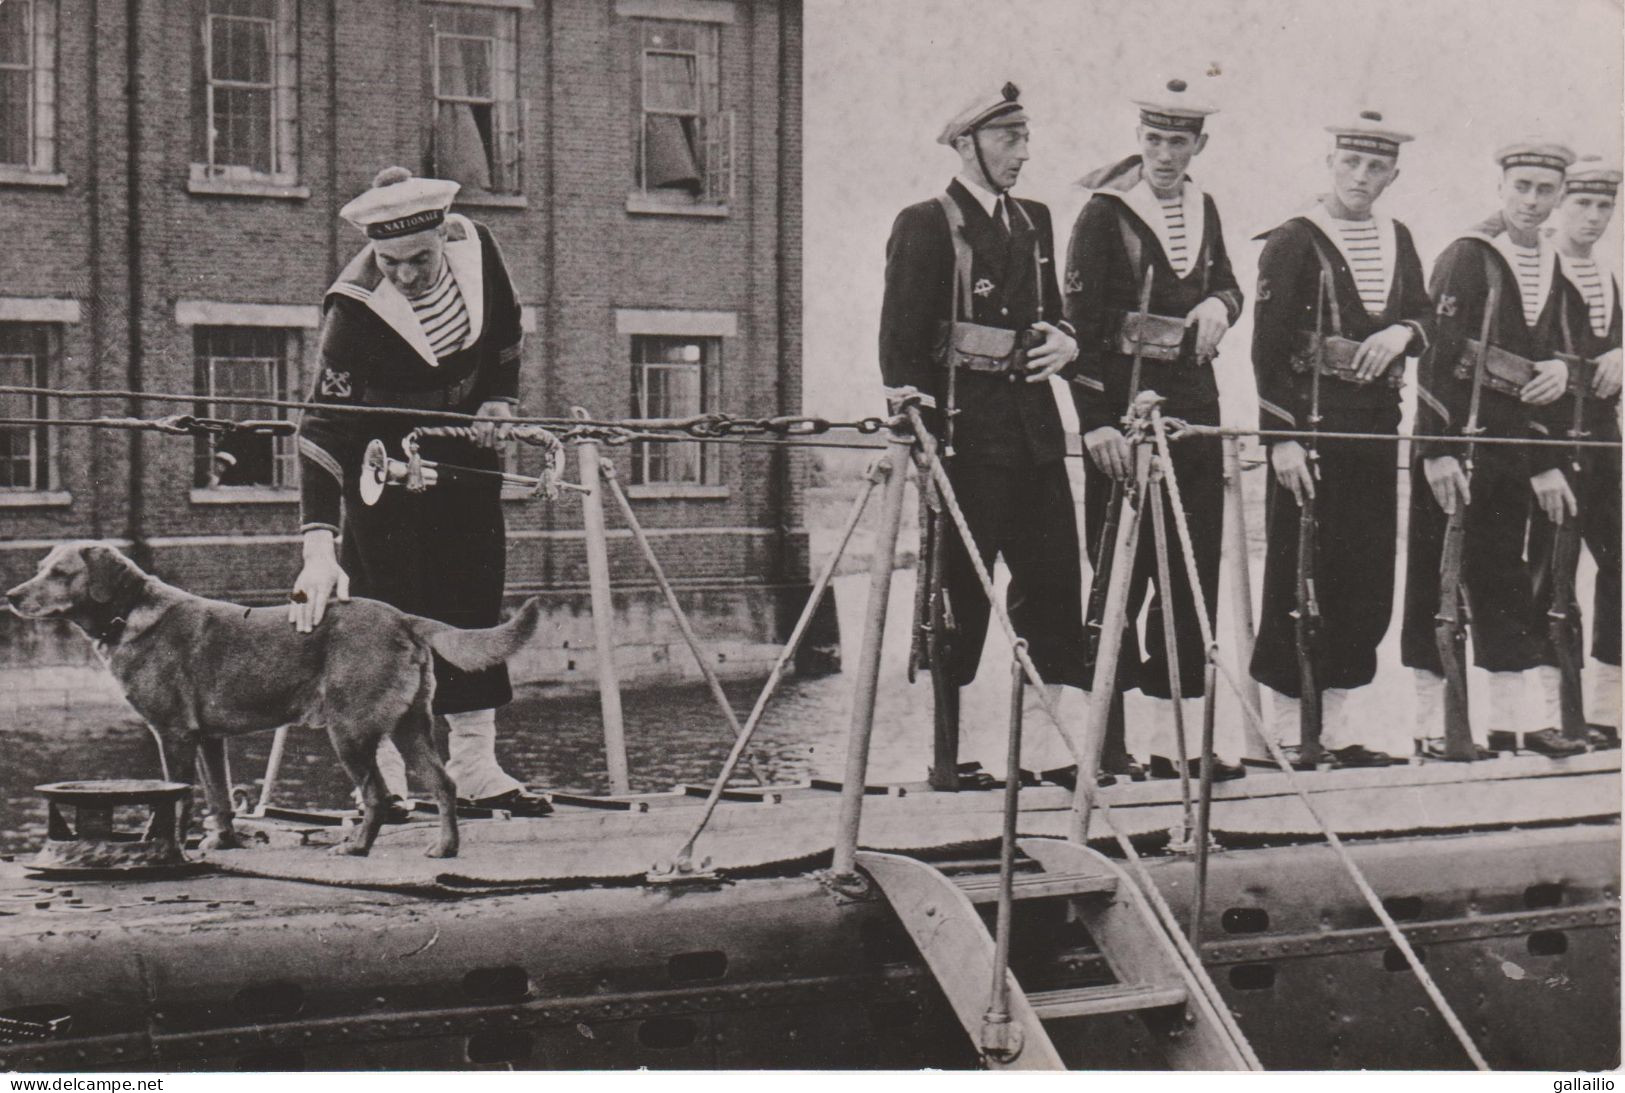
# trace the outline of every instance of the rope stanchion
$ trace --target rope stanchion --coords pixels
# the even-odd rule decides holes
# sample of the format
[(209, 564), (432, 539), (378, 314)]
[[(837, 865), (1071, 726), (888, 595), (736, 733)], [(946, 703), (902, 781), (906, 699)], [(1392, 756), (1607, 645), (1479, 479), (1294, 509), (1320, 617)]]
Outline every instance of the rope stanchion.
[(1169, 439), (1160, 413), (1154, 407), (1151, 412), (1151, 431), (1159, 454), (1169, 469), (1166, 482), (1191, 589), (1196, 602), (1198, 622), (1210, 662), (1217, 667), (1236, 696), (1294, 792), (1324, 834), (1330, 846), (1395, 945), (1399, 949), (1428, 996), (1477, 1069), (1488, 1071), (1488, 1064), (1452, 1008), (1342, 842), (1302, 786), (1279, 744), (1264, 729), (1261, 711), (1255, 708), (1230, 667), (1219, 657), (1211, 626), (1207, 620), (1205, 598), (1198, 577), (1190, 534), (1169, 456)]

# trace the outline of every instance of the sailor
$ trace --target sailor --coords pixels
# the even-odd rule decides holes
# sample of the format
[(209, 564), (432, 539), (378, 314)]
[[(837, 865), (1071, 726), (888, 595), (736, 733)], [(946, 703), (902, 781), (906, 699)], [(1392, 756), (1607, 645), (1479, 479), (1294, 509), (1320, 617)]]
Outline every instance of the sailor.
[[(1413, 459), (1401, 662), (1414, 670), (1417, 699), (1415, 734), (1420, 755), (1440, 757), (1445, 683), (1435, 632), (1440, 590), (1440, 564), (1448, 515), (1458, 505), (1466, 505), (1462, 576), (1470, 606), (1474, 663), (1489, 673), (1487, 715), (1473, 731), (1479, 754), (1522, 747), (1555, 757), (1585, 749), (1550, 725), (1525, 733), (1537, 715), (1525, 711), (1528, 684), (1554, 690), (1557, 676), (1533, 605), (1532, 573), (1523, 553), (1533, 502), (1552, 520), (1575, 511), (1575, 498), (1559, 468), (1563, 453), (1554, 447), (1479, 444), (1472, 480), (1467, 479), (1460, 445), (1418, 441)], [(1461, 436), (1468, 422), (1477, 354), (1468, 339), (1478, 340), (1492, 285), (1501, 287), (1499, 307), (1489, 322), (1490, 350), (1477, 421), (1482, 436), (1547, 439), (1552, 434), (1540, 409), (1563, 395), (1568, 368), (1553, 355), (1561, 346), (1561, 317), (1572, 289), (1559, 274), (1556, 255), (1539, 230), (1561, 198), (1565, 171), (1575, 158), (1570, 148), (1553, 141), (1531, 137), (1499, 149), (1501, 209), (1454, 240), (1436, 261), (1428, 290), (1435, 306), (1432, 343), (1420, 362), (1416, 432), (1424, 436)]]
[[(1564, 278), (1573, 286), (1579, 311), (1570, 326), (1578, 343), (1573, 352), (1594, 362), (1595, 368), (1583, 413), (1585, 439), (1620, 441), (1621, 340), (1620, 285), (1617, 273), (1593, 250), (1612, 220), (1623, 173), (1594, 157), (1584, 157), (1566, 174), (1563, 197), (1553, 218), (1552, 240)], [(1583, 451), (1579, 481), (1569, 483), (1576, 495), (1580, 533), (1597, 566), (1592, 615), (1592, 683), (1586, 705), (1590, 742), (1618, 744), (1620, 719), (1621, 567), (1621, 459), (1619, 449)], [(1536, 578), (1535, 611), (1543, 614), (1550, 602), (1548, 558), (1555, 536), (1550, 521), (1535, 520), (1529, 550)], [(1572, 407), (1549, 420), (1553, 430), (1572, 428)], [(1548, 694), (1548, 708), (1557, 698)], [(1578, 615), (1578, 604), (1569, 606)]]
[[(1089, 459), (1085, 463), (1086, 546), (1096, 563), (1113, 480), (1129, 481), (1134, 458), (1120, 426), (1134, 393), (1130, 390), (1134, 344), (1139, 337), (1142, 360), (1139, 387), (1163, 396), (1162, 413), (1199, 424), (1219, 424), (1219, 396), (1213, 367), (1221, 339), (1241, 313), (1244, 300), (1228, 259), (1216, 203), (1187, 173), (1189, 162), (1206, 147), (1205, 119), (1216, 111), (1177, 79), (1134, 101), (1139, 110), (1138, 153), (1087, 175), (1081, 184), (1093, 192), (1072, 229), (1064, 288), (1066, 313), (1078, 330), (1080, 365), (1072, 390)], [(1153, 537), (1146, 521), (1135, 559), (1117, 559), (1114, 564), (1133, 564), (1118, 688), (1139, 689), (1153, 701), (1151, 775), (1168, 779), (1179, 775), (1175, 763), (1199, 755), (1205, 656), (1186, 570), (1177, 547), (1170, 542), (1171, 590), (1158, 588), (1150, 606), (1146, 655), (1140, 656), (1136, 623), (1150, 582), (1157, 581)], [(1173, 445), (1172, 456), (1210, 622), (1216, 613), (1224, 496), (1220, 442), (1214, 438), (1185, 438)], [(1172, 592), (1186, 754), (1177, 753), (1161, 603)], [(1148, 317), (1139, 323), (1139, 298), (1146, 269), (1153, 271)], [(1221, 761), (1215, 762), (1215, 778), (1241, 777), (1243, 767)], [(1171, 538), (1175, 525), (1170, 508), (1166, 524)]]
[[(1330, 127), (1329, 188), (1307, 210), (1270, 231), (1260, 259), (1252, 351), (1263, 428), (1396, 435), (1405, 358), (1425, 350), (1432, 309), (1420, 260), (1408, 228), (1373, 207), (1398, 176), (1400, 146), (1413, 139), (1370, 110)], [(1313, 461), (1299, 439), (1279, 439), (1268, 444), (1273, 477), (1266, 499), (1267, 542), (1261, 619), (1250, 670), (1273, 693), (1274, 731), (1282, 742), (1295, 736), (1300, 720), (1298, 567), (1300, 501), (1314, 497), (1314, 590), (1320, 617), (1313, 678), (1322, 699), (1321, 741), (1337, 766), (1382, 766), (1393, 758), (1373, 748), (1380, 718), (1355, 715), (1356, 695), (1374, 679), (1378, 648), (1389, 626), (1394, 594), (1397, 493), (1393, 445), (1366, 441), (1315, 441)], [(1311, 370), (1319, 363), (1321, 373), (1315, 407)], [(1319, 354), (1314, 341), (1317, 328), (1323, 335)]]
[[(1012, 573), (1006, 602), (1016, 631), (1028, 641), (1031, 658), (1057, 700), (1082, 686), (1081, 578), (1073, 501), (1065, 466), (1064, 431), (1048, 378), (1071, 375), (1078, 350), (1070, 326), (1062, 318), (1050, 214), (1046, 205), (1010, 194), (1029, 156), (1029, 118), (1013, 83), (1000, 91), (979, 97), (947, 121), (936, 140), (956, 152), (961, 168), (944, 193), (901, 210), (888, 238), (879, 348), (881, 372), (893, 404), (914, 397), (948, 458), (948, 474), (981, 558), (990, 567), (1001, 554)], [(945, 613), (957, 630), (943, 665), (949, 706), (976, 674), (989, 621), (989, 605), (959, 536), (950, 527), (945, 537)], [(1062, 780), (1076, 776), (1073, 752), (1045, 717), (1028, 717), (1022, 765)], [(967, 762), (956, 780), (953, 770), (932, 769), (933, 786), (986, 786), (991, 776)], [(1081, 701), (1066, 702), (1069, 723), (1081, 714)]]
[[(517, 406), (522, 334), (519, 304), (497, 244), (486, 226), (448, 210), (460, 186), (392, 167), (379, 173), (372, 187), (345, 206), (339, 214), (370, 240), (327, 291), (313, 403), (459, 412), (478, 415), (474, 438), (422, 438), (420, 449), (426, 459), (480, 471), (499, 471), (500, 424)], [(364, 448), (376, 437), (397, 453), (408, 430), (436, 422), (418, 418), (311, 411), (304, 416), (299, 431), (304, 566), (294, 585), (290, 618), (303, 633), (318, 624), (332, 597), (369, 596), (415, 614), (466, 628), (497, 625), (505, 577), (505, 529), (497, 477), (465, 477), (420, 493), (388, 489), (373, 507), (361, 503), (358, 486)], [(462, 801), (527, 816), (546, 815), (552, 806), (502, 769), (495, 756), (495, 710), (513, 697), (506, 668), (466, 674), (436, 659), (435, 712), (445, 714), (450, 731), (448, 769)], [(388, 740), (378, 750), (378, 763), (390, 795), (405, 797), (405, 763)], [(334, 551), (342, 527), (342, 557)]]

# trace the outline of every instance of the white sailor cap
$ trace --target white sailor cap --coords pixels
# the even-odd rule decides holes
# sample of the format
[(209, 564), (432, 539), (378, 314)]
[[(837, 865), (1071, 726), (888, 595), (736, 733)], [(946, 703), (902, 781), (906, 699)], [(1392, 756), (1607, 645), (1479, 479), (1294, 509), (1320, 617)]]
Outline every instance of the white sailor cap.
[(1356, 117), (1344, 123), (1326, 126), (1326, 131), (1334, 135), (1334, 147), (1338, 150), (1346, 150), (1388, 156), (1397, 158), (1401, 144), (1414, 140), (1413, 135), (1394, 128), (1386, 124), (1382, 113), (1368, 109), (1360, 111)]
[(1574, 152), (1567, 146), (1559, 142), (1540, 137), (1528, 137), (1503, 145), (1495, 154), (1495, 160), (1504, 169), (1520, 166), (1540, 167), (1564, 172), (1577, 158)]
[(1020, 89), (1012, 82), (1006, 82), (997, 96), (980, 96), (968, 104), (947, 122), (937, 137), (937, 143), (950, 146), (957, 137), (985, 128), (1007, 127), (1027, 124), (1028, 117), (1019, 101)]
[(1565, 176), (1564, 193), (1590, 193), (1613, 197), (1617, 196), (1624, 175), (1618, 166), (1605, 166), (1601, 155), (1589, 155), (1581, 157)]
[(1217, 108), (1189, 91), (1189, 86), (1184, 79), (1173, 78), (1161, 87), (1130, 101), (1140, 109), (1140, 123), (1147, 127), (1198, 134), (1202, 131), (1205, 117), (1217, 112)]
[(339, 211), (341, 217), (363, 231), (371, 239), (387, 239), (429, 230), (442, 223), (460, 185), (455, 181), (414, 177), (403, 168), (393, 167), (379, 172), (372, 187), (352, 200)]

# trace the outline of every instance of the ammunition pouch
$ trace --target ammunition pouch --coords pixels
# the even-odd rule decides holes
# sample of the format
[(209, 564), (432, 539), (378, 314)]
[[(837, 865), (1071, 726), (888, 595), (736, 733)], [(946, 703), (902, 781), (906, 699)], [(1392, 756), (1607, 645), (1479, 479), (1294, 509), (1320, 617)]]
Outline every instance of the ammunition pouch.
[(1126, 311), (1117, 313), (1114, 323), (1116, 333), (1109, 336), (1107, 348), (1130, 358), (1138, 351), (1142, 359), (1169, 362), (1179, 361), (1187, 329), (1183, 319), (1151, 314), (1141, 315), (1137, 312)]
[[(1485, 355), (1483, 385), (1486, 389), (1515, 398), (1535, 375), (1534, 363), (1525, 358), (1491, 345)], [(1454, 369), (1454, 374), (1459, 380), (1472, 381), (1482, 344), (1476, 339), (1466, 339)]]
[(1370, 381), (1357, 380), (1353, 361), (1362, 342), (1335, 335), (1326, 335), (1321, 338), (1321, 353), (1316, 353), (1316, 337), (1313, 332), (1301, 331), (1297, 337), (1291, 359), (1291, 366), (1294, 372), (1307, 375), (1319, 361), (1321, 375), (1352, 383), (1378, 383), (1397, 390), (1403, 385), (1404, 356), (1396, 357), (1384, 373)]
[(940, 344), (938, 359), (944, 368), (957, 368), (972, 372), (1014, 376), (1025, 372), (1028, 350), (1042, 341), (1030, 329), (1016, 330), (962, 321), (943, 325), (939, 334)]

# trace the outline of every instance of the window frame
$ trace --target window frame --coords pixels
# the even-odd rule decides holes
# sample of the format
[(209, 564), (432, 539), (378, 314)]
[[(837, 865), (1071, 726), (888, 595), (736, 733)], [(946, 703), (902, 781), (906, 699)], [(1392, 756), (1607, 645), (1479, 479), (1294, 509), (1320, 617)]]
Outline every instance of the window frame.
[[(524, 204), (527, 180), (526, 132), (529, 113), (524, 91), (521, 11), (529, 10), (529, 6), (495, 0), (485, 3), (466, 0), (436, 0), (425, 4), (425, 45), (428, 55), (424, 69), (426, 76), (425, 173), (460, 181), (459, 202), (467, 204)], [(507, 170), (509, 165), (501, 158), (503, 132), (512, 132), (512, 182), (502, 188), (482, 188), (446, 172), (437, 143), (437, 129), (441, 103), (490, 107), (491, 146), (486, 149), (488, 171)], [(441, 92), (441, 40), (488, 42), (489, 96)], [(438, 18), (478, 11), (505, 23), (512, 36), (507, 48), (512, 57), (512, 98), (502, 96), (504, 44), (501, 34), (477, 34), (459, 30), (441, 30)]]
[[(634, 30), (637, 100), (634, 105), (633, 185), (628, 204), (629, 212), (688, 211), (711, 215), (725, 215), (735, 196), (736, 127), (734, 110), (724, 107), (722, 68), (723, 54), (723, 22), (638, 16), (630, 20)], [(672, 117), (692, 120), (696, 133), (701, 185), (698, 193), (649, 185), (648, 134), (649, 117)], [(649, 59), (656, 56), (693, 58), (693, 110), (649, 106)], [(709, 37), (710, 53), (697, 44), (692, 49), (650, 45), (650, 34), (662, 28), (672, 35), (684, 30)]]
[[(628, 349), (633, 417), (677, 417), (711, 412), (720, 402), (725, 354), (725, 337), (717, 334), (690, 334), (635, 332), (630, 335)], [(672, 495), (690, 491), (703, 496), (726, 491), (718, 447), (695, 441), (636, 442), (632, 447), (632, 470), (630, 484), (632, 490), (645, 496)], [(674, 411), (669, 407), (658, 413), (648, 413), (649, 377), (652, 372), (691, 372), (698, 377), (698, 405), (690, 411)], [(651, 467), (657, 452), (669, 453), (679, 451), (698, 451), (698, 479), (690, 480), (651, 477)], [(692, 343), (701, 345), (701, 360), (692, 364), (659, 360), (640, 360), (640, 347), (650, 343)]]
[[(0, 484), (0, 495), (8, 499), (35, 499), (60, 491), (59, 464), (60, 434), (50, 425), (30, 426), (0, 426), (0, 432), (28, 431), (30, 452), (27, 458), (33, 483), (26, 486)], [(27, 320), (3, 320), (0, 326), (32, 333), (39, 338), (42, 349), (28, 353), (0, 351), (0, 360), (31, 359), (35, 362), (28, 386), (50, 388), (63, 359), (61, 323)], [(45, 418), (50, 416), (50, 399), (44, 395), (35, 395), (31, 417)]]
[[(304, 389), (306, 340), (304, 327), (254, 323), (208, 322), (191, 326), (194, 381), (201, 396), (193, 409), (200, 416), (241, 420), (250, 418), (292, 420), (287, 408), (239, 407), (215, 402), (217, 365), (228, 362), (266, 362), (274, 367), (272, 393), (268, 397), (286, 401), (298, 397)], [(292, 435), (270, 436), (272, 481), (225, 485), (208, 475), (216, 447), (216, 436), (199, 436), (193, 444), (192, 499), (220, 501), (295, 500), (298, 494), (298, 467), (296, 441)], [(273, 358), (203, 352), (208, 339), (224, 332), (237, 335), (253, 333), (276, 338), (280, 356)]]
[[(270, 17), (211, 11), (210, 0), (200, 1), (202, 138), (197, 150), (202, 157), (191, 165), (191, 182), (254, 186), (296, 186), (299, 176), (301, 130), (300, 103), (300, 63), (299, 6), (296, 0), (270, 0), (274, 14)], [(217, 163), (216, 90), (263, 90), (269, 94), (270, 110), (268, 129), (270, 171), (261, 171), (248, 164)], [(217, 20), (267, 25), (267, 83), (215, 77), (214, 68), (214, 25)]]
[(26, 62), (0, 62), (0, 71), (27, 72), (27, 105), (24, 112), (27, 129), (23, 141), (26, 151), (26, 160), (0, 162), (0, 181), (61, 180), (57, 172), (59, 149), (60, 52), (59, 45), (60, 13), (57, 0), (6, 0), (27, 12), (25, 37), (28, 53)]

